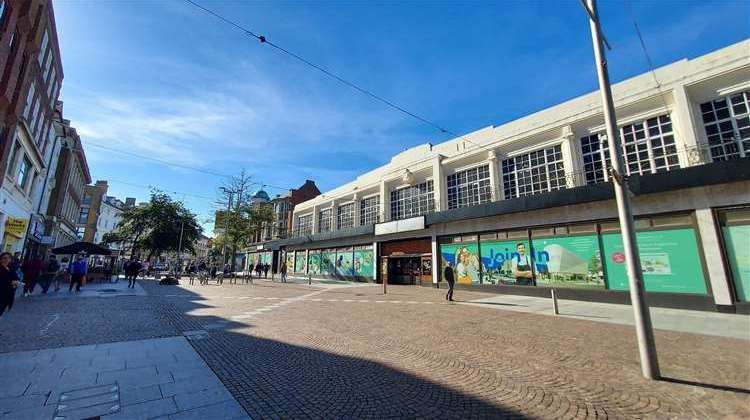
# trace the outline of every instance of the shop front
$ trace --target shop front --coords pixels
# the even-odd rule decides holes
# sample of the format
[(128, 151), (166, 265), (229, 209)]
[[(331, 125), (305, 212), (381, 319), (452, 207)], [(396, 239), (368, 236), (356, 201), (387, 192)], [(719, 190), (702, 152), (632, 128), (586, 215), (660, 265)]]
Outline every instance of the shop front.
[(432, 284), (432, 265), (431, 242), (430, 238), (423, 239), (413, 239), (380, 243), (380, 258), (379, 263), (380, 273), (379, 283), (385, 280), (388, 284), (406, 284), (411, 285)]

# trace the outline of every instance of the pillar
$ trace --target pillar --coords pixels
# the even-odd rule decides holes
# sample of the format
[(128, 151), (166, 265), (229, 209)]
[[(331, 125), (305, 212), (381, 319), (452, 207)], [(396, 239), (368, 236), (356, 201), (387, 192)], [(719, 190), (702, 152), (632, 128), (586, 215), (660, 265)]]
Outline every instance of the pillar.
[(432, 267), (432, 282), (435, 286), (439, 283), (441, 271), (441, 261), (439, 253), (439, 248), (438, 243), (437, 236), (433, 233), (431, 237)]
[(442, 164), (442, 155), (436, 155), (433, 159), (432, 167), (434, 199), (436, 213), (437, 211), (447, 210), (447, 196), (446, 181)]
[(380, 269), (380, 264), (378, 252), (378, 244), (377, 242), (373, 242), (373, 269), (372, 280), (377, 283), (377, 279), (378, 273)]
[(498, 161), (498, 159), (494, 150), (489, 150), (488, 155), (487, 162), (489, 167), (491, 190), (491, 201), (497, 201), (502, 199), (502, 195), (500, 171)]
[(716, 305), (732, 305), (734, 301), (725, 268), (725, 264), (720, 243), (720, 237), (714, 219), (712, 210), (709, 208), (700, 208), (695, 210), (695, 214), (701, 241), (701, 245), (705, 258), (710, 283)]
[(355, 193), (352, 199), (353, 204), (354, 208), (354, 219), (353, 224), (355, 228), (359, 226), (360, 226), (361, 221), (360, 208), (360, 202), (359, 198), (356, 193)]
[(680, 164), (681, 167), (700, 165), (710, 160), (708, 150), (701, 150), (699, 147), (699, 138), (696, 134), (696, 127), (694, 115), (691, 102), (686, 88), (683, 84), (673, 87), (672, 94), (674, 103), (671, 115), (675, 140), (678, 147)]
[(380, 201), (379, 218), (379, 222), (385, 222), (389, 220), (389, 215), (390, 197), (386, 181), (381, 179), (380, 186)]
[(330, 205), (331, 211), (331, 231), (336, 231), (338, 228), (338, 208), (336, 200), (332, 200)]
[(568, 125), (563, 127), (562, 132), (562, 136), (561, 149), (566, 177), (566, 187), (569, 188), (586, 185), (585, 177), (583, 171), (583, 167), (579, 159), (579, 148), (572, 127)]
[(311, 223), (312, 229), (311, 227), (312, 232), (311, 233), (313, 234), (318, 232), (318, 210), (317, 205), (314, 205), (312, 209), (312, 225)]

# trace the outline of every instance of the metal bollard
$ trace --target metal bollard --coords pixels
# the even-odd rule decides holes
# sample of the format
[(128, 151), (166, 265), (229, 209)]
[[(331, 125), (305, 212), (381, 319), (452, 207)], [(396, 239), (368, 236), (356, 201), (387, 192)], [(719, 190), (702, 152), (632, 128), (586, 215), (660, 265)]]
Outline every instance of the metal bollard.
[(555, 315), (559, 315), (558, 304), (557, 300), (557, 296), (554, 289), (551, 289), (551, 295), (553, 307), (553, 311)]
[(311, 276), (312, 275), (308, 274), (308, 285), (311, 285)]

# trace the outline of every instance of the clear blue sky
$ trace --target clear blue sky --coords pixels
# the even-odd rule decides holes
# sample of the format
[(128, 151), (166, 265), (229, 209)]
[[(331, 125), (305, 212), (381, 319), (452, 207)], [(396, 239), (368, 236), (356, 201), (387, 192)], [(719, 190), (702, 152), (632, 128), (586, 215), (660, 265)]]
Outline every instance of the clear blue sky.
[[(312, 178), (324, 192), (388, 161), (392, 154), (417, 144), (447, 140), (446, 135), (339, 84), (231, 28), (181, 0), (103, 2), (59, 1), (55, 5), (65, 78), (62, 93), (65, 115), (78, 129), (86, 145), (98, 144), (223, 173), (251, 172), (257, 181), (280, 187), (295, 187)], [(578, 0), (469, 2), (363, 2), (257, 2), (196, 0), (279, 44), (455, 132), (463, 133), (506, 122), (596, 89), (588, 20)], [(750, 37), (750, 12), (746, 1), (629, 1), (630, 9), (638, 22), (656, 66), (700, 55)], [(186, 192), (185, 203), (206, 220), (211, 213), (220, 177), (168, 166), (92, 147), (86, 148), (93, 179), (111, 179), (110, 195), (148, 198), (148, 190), (123, 183), (158, 186), (161, 190)], [(601, 1), (599, 6), (606, 35), (613, 47), (609, 57), (612, 79), (618, 81), (648, 70), (625, 1)], [(267, 187), (272, 196), (283, 191)]]

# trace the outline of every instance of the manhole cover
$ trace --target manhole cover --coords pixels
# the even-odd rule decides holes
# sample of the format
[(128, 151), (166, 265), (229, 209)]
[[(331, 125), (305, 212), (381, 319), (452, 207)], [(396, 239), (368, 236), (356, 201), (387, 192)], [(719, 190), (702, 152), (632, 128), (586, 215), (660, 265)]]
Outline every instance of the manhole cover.
[(76, 419), (83, 419), (98, 418), (102, 416), (115, 413), (120, 410), (119, 387), (116, 383), (107, 385), (100, 385), (88, 388), (73, 390), (61, 393), (57, 404), (54, 418), (55, 420)]
[(116, 289), (103, 289), (98, 291), (101, 293), (116, 293), (119, 291)]

